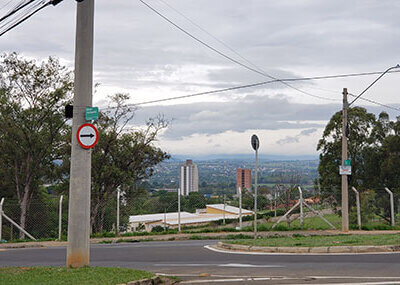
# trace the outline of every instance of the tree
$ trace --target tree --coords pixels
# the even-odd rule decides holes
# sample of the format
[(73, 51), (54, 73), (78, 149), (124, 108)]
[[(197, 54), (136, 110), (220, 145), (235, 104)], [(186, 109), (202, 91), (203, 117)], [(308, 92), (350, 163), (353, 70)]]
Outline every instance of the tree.
[[(1, 56), (0, 69), (0, 145), (2, 150), (0, 157), (1, 169), (0, 180), (7, 179), (11, 182), (12, 192), (17, 199), (20, 207), (20, 225), (25, 229), (27, 216), (32, 199), (38, 195), (38, 189), (43, 183), (57, 179), (54, 170), (57, 165), (53, 162), (60, 157), (61, 144), (63, 144), (62, 137), (68, 130), (63, 117), (63, 107), (70, 98), (73, 85), (71, 72), (61, 65), (57, 59), (50, 57), (45, 61), (38, 63), (33, 60), (24, 59), (16, 53), (12, 53)], [(20, 238), (24, 238), (22, 232)]]
[(101, 112), (97, 123), (100, 137), (98, 145), (93, 149), (92, 158), (92, 182), (91, 225), (93, 230), (97, 232), (102, 232), (106, 210), (106, 206), (110, 199), (115, 199), (115, 193), (119, 188), (125, 197), (130, 197), (134, 192), (136, 183), (153, 175), (155, 165), (168, 158), (168, 154), (159, 148), (154, 146), (154, 144), (160, 131), (167, 127), (167, 122), (160, 116), (153, 119), (149, 119), (146, 126), (141, 129), (133, 129), (127, 124), (134, 118), (134, 110), (126, 105), (129, 96), (125, 94), (116, 94), (110, 97), (111, 103), (109, 110), (113, 111)]
[[(318, 167), (321, 189), (322, 198), (333, 198), (338, 204), (341, 200), (340, 190), (341, 180), (339, 173), (339, 165), (341, 165), (342, 122), (342, 113), (341, 111), (334, 114), (328, 123), (318, 144), (317, 150), (321, 151), (319, 169)], [(371, 134), (375, 124), (375, 115), (366, 111), (366, 109), (359, 107), (355, 107), (348, 110), (348, 153), (351, 160), (352, 170), (351, 186), (357, 186), (362, 176), (362, 165), (364, 161), (363, 156), (366, 149), (372, 145), (373, 141)]]

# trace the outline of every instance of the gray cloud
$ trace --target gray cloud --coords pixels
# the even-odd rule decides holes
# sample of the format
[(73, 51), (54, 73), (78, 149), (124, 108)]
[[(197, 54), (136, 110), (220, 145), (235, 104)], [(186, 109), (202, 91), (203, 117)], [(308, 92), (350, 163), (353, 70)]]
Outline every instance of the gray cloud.
[[(400, 18), (396, 12), (400, 10), (400, 0), (379, 0), (359, 1), (337, 0), (316, 1), (310, 0), (297, 1), (233, 0), (166, 0), (170, 4), (237, 51), (259, 67), (276, 77), (295, 77), (353, 72), (382, 70), (399, 62), (400, 30)], [(94, 66), (95, 82), (101, 82), (102, 86), (94, 97), (97, 104), (103, 105), (105, 92), (115, 90), (129, 90), (135, 103), (139, 102), (262, 81), (266, 78), (230, 62), (191, 39), (156, 15), (138, 1), (115, 0), (111, 1), (96, 1), (95, 22), (95, 53)], [(252, 89), (246, 89), (221, 94), (212, 102), (175, 101), (180, 105), (156, 106), (144, 106), (139, 109), (133, 123), (137, 125), (160, 113), (173, 120), (163, 137), (169, 139), (180, 139), (195, 134), (213, 135), (229, 131), (299, 129), (306, 129), (297, 135), (289, 136), (280, 142), (296, 141), (299, 137), (312, 134), (311, 130), (323, 127), (323, 121), (327, 121), (337, 111), (341, 109), (340, 90), (347, 86), (351, 92), (361, 91), (374, 78), (366, 77), (359, 79), (337, 80), (297, 83), (292, 84), (318, 95), (327, 94), (321, 90), (307, 90), (312, 87), (338, 90), (336, 95), (326, 95), (340, 99), (337, 104), (328, 104), (289, 89), (279, 83)], [(75, 35), (76, 1), (62, 1), (59, 6), (47, 8), (1, 38), (0, 49), (4, 52), (17, 51), (27, 56), (40, 59), (52, 55), (60, 57), (73, 68)], [(177, 14), (159, 1), (146, 0), (172, 20), (195, 35), (233, 58), (242, 61), (236, 54)], [(391, 97), (397, 84), (394, 75), (386, 75), (384, 84), (377, 85), (368, 92), (367, 97), (385, 103), (399, 103), (398, 97)], [(368, 107), (369, 112), (379, 113), (382, 107)], [(212, 144), (221, 144), (214, 137)]]
[(298, 134), (294, 136), (287, 136), (283, 139), (277, 141), (276, 143), (282, 145), (292, 143), (297, 143), (299, 142), (301, 137), (305, 136), (309, 136), (311, 134), (316, 132), (318, 130), (315, 128), (310, 128), (312, 129), (307, 129), (302, 131)]

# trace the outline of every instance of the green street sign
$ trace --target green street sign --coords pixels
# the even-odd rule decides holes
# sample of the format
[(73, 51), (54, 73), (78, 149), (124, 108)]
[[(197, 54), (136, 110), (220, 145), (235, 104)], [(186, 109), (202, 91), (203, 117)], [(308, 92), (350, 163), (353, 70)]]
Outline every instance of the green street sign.
[(351, 166), (351, 161), (352, 160), (348, 159), (344, 161), (344, 165), (347, 166)]
[(98, 119), (98, 107), (86, 107), (85, 112), (85, 118), (87, 121), (96, 120)]

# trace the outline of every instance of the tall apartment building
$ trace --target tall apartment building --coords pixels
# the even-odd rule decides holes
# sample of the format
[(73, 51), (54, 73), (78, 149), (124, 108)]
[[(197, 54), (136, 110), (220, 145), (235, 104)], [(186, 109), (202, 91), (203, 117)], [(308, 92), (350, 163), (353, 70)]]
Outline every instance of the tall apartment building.
[(189, 193), (194, 192), (198, 192), (198, 169), (196, 164), (194, 164), (192, 160), (186, 160), (186, 163), (180, 167), (180, 183), (181, 195), (187, 196)]
[(239, 194), (238, 191), (239, 186), (242, 190), (247, 189), (247, 190), (251, 190), (252, 184), (251, 173), (251, 169), (237, 169), (236, 172), (237, 190), (237, 194)]

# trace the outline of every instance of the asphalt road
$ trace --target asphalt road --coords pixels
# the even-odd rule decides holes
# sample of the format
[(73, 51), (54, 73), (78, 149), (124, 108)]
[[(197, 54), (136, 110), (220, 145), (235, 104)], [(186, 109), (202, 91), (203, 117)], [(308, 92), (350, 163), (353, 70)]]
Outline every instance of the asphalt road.
[[(312, 284), (348, 283), (365, 284), (400, 284), (400, 253), (382, 254), (365, 254), (351, 255), (347, 254), (335, 255), (278, 255), (274, 254), (260, 255), (226, 253), (213, 251), (203, 247), (212, 244), (216, 244), (217, 241), (172, 241), (168, 242), (150, 242), (91, 245), (91, 266), (110, 266), (134, 268), (146, 270), (157, 273), (161, 273), (179, 276), (186, 284), (299, 284), (303, 283)], [(65, 266), (66, 247), (49, 247), (43, 248), (9, 249), (0, 252), (0, 266)]]

